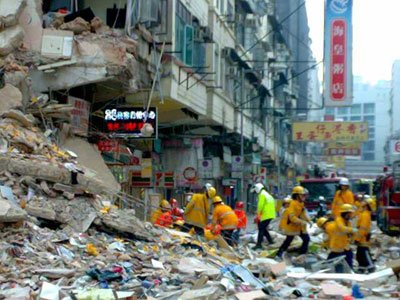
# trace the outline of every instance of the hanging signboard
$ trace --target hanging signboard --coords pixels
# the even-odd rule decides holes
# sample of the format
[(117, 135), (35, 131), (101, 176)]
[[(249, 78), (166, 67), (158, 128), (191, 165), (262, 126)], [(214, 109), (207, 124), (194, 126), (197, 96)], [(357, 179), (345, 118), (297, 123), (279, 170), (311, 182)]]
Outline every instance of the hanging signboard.
[(324, 65), (324, 95), (326, 107), (347, 106), (351, 105), (353, 96), (352, 93), (352, 0), (325, 0), (325, 7), (324, 53), (325, 64)]
[(74, 134), (83, 136), (87, 136), (88, 134), (89, 123), (90, 103), (82, 99), (71, 96), (68, 96), (68, 103), (73, 106), (73, 110), (71, 112), (71, 127)]
[(334, 155), (344, 156), (342, 155), (349, 156), (360, 156), (361, 154), (361, 144), (357, 142), (355, 143), (346, 143), (337, 142), (333, 143), (328, 143), (326, 150), (328, 152), (325, 154), (336, 156)]
[(311, 141), (314, 142), (322, 142), (326, 141), (328, 142), (339, 141), (343, 142), (347, 141), (356, 142), (368, 141), (368, 122), (294, 122), (292, 125), (292, 140), (295, 142)]
[(155, 187), (174, 188), (175, 184), (174, 183), (174, 172), (156, 172), (155, 175)]
[(151, 107), (148, 112), (141, 107), (117, 106), (107, 106), (104, 110), (104, 130), (111, 135), (124, 137), (145, 139), (156, 139), (158, 136), (158, 119), (157, 110), (155, 107)]

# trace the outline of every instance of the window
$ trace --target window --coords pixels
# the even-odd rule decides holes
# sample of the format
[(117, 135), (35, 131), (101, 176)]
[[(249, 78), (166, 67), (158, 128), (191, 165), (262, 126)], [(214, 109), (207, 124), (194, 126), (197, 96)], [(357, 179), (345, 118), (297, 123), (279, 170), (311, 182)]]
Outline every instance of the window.
[(364, 106), (364, 114), (374, 114), (375, 112), (375, 103), (365, 103)]
[(368, 141), (363, 143), (363, 152), (374, 151), (375, 149), (375, 141), (371, 140), (373, 141)]
[(370, 126), (374, 126), (375, 116), (364, 116), (364, 121), (368, 122), (369, 127)]
[(353, 104), (353, 106), (351, 108), (351, 114), (353, 115), (357, 115), (361, 114), (361, 104)]
[(375, 160), (375, 155), (372, 151), (372, 153), (363, 153), (362, 155), (362, 159), (366, 161), (371, 161)]
[(339, 115), (343, 115), (348, 114), (348, 107), (339, 107), (338, 109), (338, 113)]
[(327, 115), (334, 115), (335, 113), (335, 109), (330, 107), (331, 108), (326, 108), (325, 113)]
[(176, 12), (176, 17), (175, 40), (175, 48), (178, 53), (176, 54), (178, 58), (186, 64), (190, 66), (193, 64), (194, 40), (194, 30), (192, 26), (192, 17), (190, 13), (183, 4), (179, 1), (177, 1)]
[(350, 119), (352, 121), (361, 121), (361, 116), (351, 116)]

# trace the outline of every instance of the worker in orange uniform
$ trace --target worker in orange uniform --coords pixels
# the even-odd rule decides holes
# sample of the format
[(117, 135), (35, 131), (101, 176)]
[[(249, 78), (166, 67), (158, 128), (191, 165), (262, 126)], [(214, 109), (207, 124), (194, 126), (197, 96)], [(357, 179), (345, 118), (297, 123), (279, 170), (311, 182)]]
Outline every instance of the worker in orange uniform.
[(350, 189), (349, 188), (349, 180), (346, 178), (341, 178), (339, 182), (339, 189), (335, 194), (332, 204), (332, 213), (335, 218), (339, 216), (341, 207), (344, 204), (349, 204), (354, 207), (354, 196)]
[(324, 239), (321, 245), (324, 248), (329, 248), (329, 242), (332, 235), (336, 228), (335, 221), (333, 218), (322, 217), (318, 219), (316, 223), (319, 228), (324, 232)]
[(158, 217), (158, 218), (154, 224), (162, 227), (172, 227), (172, 225), (174, 221), (171, 211), (167, 211), (163, 213), (162, 214), (162, 215)]
[(361, 207), (357, 224), (358, 233), (354, 239), (357, 245), (357, 249), (356, 258), (359, 266), (365, 271), (369, 273), (374, 271), (375, 267), (371, 257), (369, 249), (370, 249), (371, 229), (371, 212), (376, 210), (376, 205), (375, 201), (371, 198), (364, 197), (361, 203)]
[[(352, 227), (350, 220), (352, 218), (354, 211), (354, 207), (350, 204), (343, 204), (340, 208), (339, 212), (339, 216), (335, 220), (335, 225), (336, 227), (330, 238), (329, 245), (330, 252), (328, 256), (328, 260), (331, 259), (342, 256), (345, 256), (346, 261), (351, 268), (353, 268), (353, 254), (350, 248), (351, 237), (357, 233), (358, 229)], [(335, 272), (341, 273), (344, 271), (338, 265)]]
[(152, 224), (155, 224), (159, 217), (164, 213), (170, 210), (171, 208), (171, 207), (167, 200), (163, 199), (164, 200), (160, 201), (159, 206), (153, 213), (151, 217), (151, 220)]
[(233, 231), (237, 228), (238, 222), (238, 218), (235, 213), (230, 206), (224, 204), (220, 196), (215, 196), (213, 199), (213, 208), (212, 225), (213, 227), (219, 225), (221, 228), (221, 234), (229, 245), (233, 246), (234, 242), (232, 238)]
[(278, 251), (276, 256), (281, 259), (283, 254), (289, 247), (295, 236), (299, 235), (303, 242), (299, 250), (299, 254), (305, 254), (308, 250), (308, 245), (310, 241), (310, 238), (307, 232), (307, 224), (312, 223), (308, 216), (307, 212), (304, 206), (305, 196), (306, 198), (306, 193), (305, 189), (301, 186), (295, 186), (292, 191), (292, 199), (289, 206), (287, 213), (282, 216), (283, 219), (280, 224), (283, 232), (286, 236), (285, 240), (280, 247)]
[(246, 214), (244, 210), (244, 203), (240, 201), (236, 203), (234, 212), (236, 215), (238, 219), (238, 224), (236, 229), (234, 230), (233, 235), (233, 240), (235, 245), (239, 245), (239, 241), (240, 233), (242, 229), (245, 230), (247, 226), (247, 218)]
[(204, 229), (208, 222), (208, 217), (210, 213), (210, 205), (208, 199), (212, 199), (216, 196), (216, 192), (215, 188), (208, 184), (203, 187), (203, 193), (197, 193), (193, 194), (190, 200), (185, 209), (184, 214), (185, 225), (183, 230), (188, 231), (193, 227), (197, 234), (202, 234)]

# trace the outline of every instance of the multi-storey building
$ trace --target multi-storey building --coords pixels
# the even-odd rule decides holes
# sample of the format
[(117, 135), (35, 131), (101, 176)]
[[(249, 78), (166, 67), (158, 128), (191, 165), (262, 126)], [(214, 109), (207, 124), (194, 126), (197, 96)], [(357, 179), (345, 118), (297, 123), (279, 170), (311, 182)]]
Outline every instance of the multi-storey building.
[(386, 81), (380, 81), (373, 85), (368, 83), (363, 82), (362, 77), (355, 77), (353, 85), (354, 97), (352, 107), (326, 108), (325, 113), (327, 115), (334, 116), (335, 120), (350, 121), (361, 121), (368, 122), (368, 133), (369, 137), (368, 141), (362, 143), (361, 156), (358, 158), (350, 158), (346, 159), (346, 169), (347, 173), (368, 174), (374, 174), (379, 173), (385, 160), (385, 142), (389, 134), (390, 120), (389, 116), (390, 102), (390, 82)]

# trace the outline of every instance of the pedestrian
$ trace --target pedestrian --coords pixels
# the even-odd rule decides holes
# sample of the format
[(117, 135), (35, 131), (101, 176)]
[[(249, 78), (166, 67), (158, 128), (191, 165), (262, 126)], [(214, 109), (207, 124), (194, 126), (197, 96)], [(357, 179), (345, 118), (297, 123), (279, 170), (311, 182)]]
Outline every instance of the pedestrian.
[(340, 179), (339, 184), (339, 190), (335, 192), (334, 198), (332, 204), (332, 213), (335, 218), (339, 216), (341, 207), (344, 204), (349, 204), (353, 206), (354, 206), (354, 196), (350, 189), (349, 188), (349, 181), (348, 179), (344, 177)]
[(246, 214), (244, 210), (244, 203), (240, 201), (236, 203), (234, 211), (238, 219), (238, 223), (237, 227), (233, 233), (233, 238), (235, 245), (238, 245), (239, 244), (239, 240), (240, 234), (242, 229), (245, 230), (247, 226), (247, 218)]
[(317, 221), (316, 223), (319, 228), (324, 231), (324, 237), (321, 247), (328, 249), (329, 247), (329, 242), (332, 235), (335, 230), (336, 227), (334, 219), (331, 217), (320, 217)]
[(376, 205), (375, 201), (371, 198), (364, 198), (361, 202), (361, 207), (357, 224), (358, 233), (355, 237), (357, 248), (356, 258), (359, 266), (365, 271), (369, 273), (374, 271), (375, 267), (370, 254), (371, 225), (371, 213), (376, 209)]
[(261, 249), (264, 236), (265, 236), (269, 243), (269, 244), (273, 244), (274, 242), (268, 231), (268, 226), (270, 223), (276, 216), (275, 200), (265, 189), (264, 185), (261, 183), (256, 183), (251, 190), (252, 192), (256, 192), (258, 195), (257, 210), (257, 214), (255, 220), (258, 225), (258, 233), (257, 242), (253, 250)]
[(300, 236), (303, 242), (299, 250), (298, 250), (300, 254), (305, 254), (308, 250), (308, 246), (310, 238), (307, 232), (307, 224), (312, 223), (308, 216), (307, 212), (304, 206), (304, 203), (306, 195), (305, 189), (301, 186), (295, 186), (292, 191), (292, 199), (289, 206), (287, 214), (283, 218), (281, 225), (286, 238), (280, 247), (277, 253), (276, 257), (281, 259), (283, 254), (289, 247), (295, 236)]
[[(331, 259), (342, 256), (344, 256), (347, 263), (352, 270), (353, 266), (353, 254), (350, 247), (351, 236), (357, 233), (359, 231), (355, 228), (352, 228), (350, 221), (353, 215), (354, 211), (354, 207), (350, 204), (343, 204), (340, 208), (339, 212), (339, 216), (335, 218), (335, 225), (336, 227), (330, 238), (329, 245), (330, 252), (328, 256), (328, 260)], [(339, 265), (336, 268), (336, 272), (341, 273), (344, 271)]]
[(193, 194), (189, 202), (186, 207), (184, 212), (184, 216), (185, 224), (183, 230), (188, 232), (192, 227), (197, 234), (202, 234), (204, 228), (208, 222), (208, 217), (210, 213), (210, 209), (209, 198), (213, 199), (216, 195), (216, 191), (214, 187), (213, 187), (208, 184), (203, 187), (202, 193), (197, 193)]
[(183, 211), (180, 207), (179, 209), (178, 201), (176, 199), (172, 198), (170, 201), (171, 209), (171, 213), (174, 220), (174, 221), (183, 220)]
[(160, 201), (159, 206), (153, 213), (151, 217), (151, 220), (152, 224), (155, 224), (159, 217), (165, 212), (169, 211), (172, 208), (166, 199), (164, 199)]
[(238, 226), (238, 218), (235, 213), (230, 206), (224, 204), (220, 196), (215, 196), (213, 199), (213, 208), (212, 224), (212, 228), (218, 225), (221, 227), (221, 235), (227, 242), (230, 246), (234, 246), (233, 236), (232, 238), (233, 232)]

